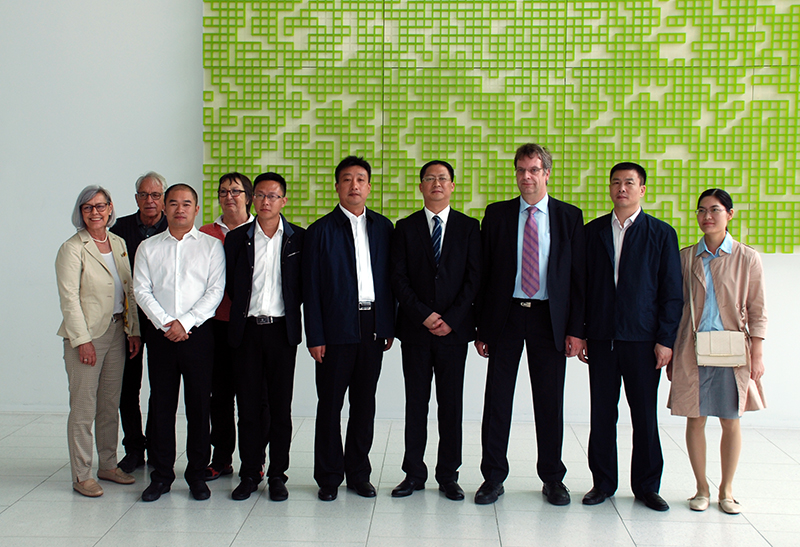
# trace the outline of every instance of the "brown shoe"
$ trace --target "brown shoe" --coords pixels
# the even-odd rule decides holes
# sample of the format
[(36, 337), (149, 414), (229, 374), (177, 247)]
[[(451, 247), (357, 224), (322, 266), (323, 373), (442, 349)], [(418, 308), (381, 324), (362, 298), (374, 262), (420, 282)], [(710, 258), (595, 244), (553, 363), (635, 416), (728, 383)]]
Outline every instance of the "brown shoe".
[(79, 493), (85, 496), (90, 497), (98, 497), (103, 495), (103, 490), (99, 484), (95, 480), (90, 478), (85, 481), (77, 481), (73, 483), (73, 489)]
[(112, 470), (98, 470), (97, 475), (99, 479), (115, 482), (121, 484), (131, 484), (135, 483), (135, 477), (125, 472), (118, 467)]

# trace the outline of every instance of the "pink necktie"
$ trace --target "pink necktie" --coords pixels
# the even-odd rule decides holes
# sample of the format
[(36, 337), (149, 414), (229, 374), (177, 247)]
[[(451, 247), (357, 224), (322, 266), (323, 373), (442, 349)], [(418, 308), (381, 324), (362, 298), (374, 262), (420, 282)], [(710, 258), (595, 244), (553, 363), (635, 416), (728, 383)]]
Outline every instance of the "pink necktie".
[(538, 226), (535, 217), (536, 208), (533, 205), (527, 208), (528, 214), (528, 218), (525, 225), (523, 240), (522, 255), (522, 272), (521, 287), (524, 293), (532, 297), (538, 292), (540, 287), (539, 270), (539, 245)]

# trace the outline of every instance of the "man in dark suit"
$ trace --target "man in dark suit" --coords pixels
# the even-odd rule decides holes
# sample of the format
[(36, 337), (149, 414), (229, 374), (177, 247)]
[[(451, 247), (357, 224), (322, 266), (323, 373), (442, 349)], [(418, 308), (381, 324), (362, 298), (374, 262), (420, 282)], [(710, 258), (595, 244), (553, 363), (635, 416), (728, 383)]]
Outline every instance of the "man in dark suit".
[[(136, 213), (119, 218), (109, 231), (125, 239), (132, 272), (134, 271), (134, 258), (139, 245), (142, 241), (167, 229), (167, 219), (163, 213), (166, 184), (164, 177), (157, 173), (151, 171), (139, 177), (135, 184), (136, 193), (135, 198), (139, 209)], [(124, 436), (122, 441), (126, 454), (118, 464), (123, 471), (130, 473), (145, 464), (146, 437), (151, 429), (151, 414), (148, 412), (147, 425), (143, 432), (140, 404), (140, 393), (142, 381), (144, 348), (133, 357), (127, 351), (120, 400), (120, 419)], [(140, 325), (146, 325), (148, 320), (143, 311), (137, 306)], [(142, 343), (146, 342), (144, 335), (146, 329), (142, 328)]]
[(611, 169), (610, 192), (614, 207), (612, 213), (600, 217), (587, 224), (587, 262), (591, 267), (587, 285), (586, 316), (587, 346), (578, 357), (589, 364), (591, 403), (591, 430), (589, 442), (589, 464), (593, 477), (593, 488), (582, 498), (585, 505), (597, 505), (614, 494), (618, 485), (616, 430), (621, 381), (625, 382), (625, 393), (630, 407), (633, 430), (633, 450), (631, 468), (631, 484), (634, 495), (652, 509), (665, 512), (670, 507), (658, 494), (663, 465), (657, 420), (657, 392), (662, 368), (670, 362), (682, 310), (682, 278), (678, 243), (675, 231), (671, 226), (643, 212), (639, 204), (646, 191), (646, 172), (639, 164), (621, 162)]
[(435, 373), (438, 410), (439, 439), (438, 458), (435, 475), (439, 488), (450, 500), (464, 500), (464, 493), (457, 481), (461, 462), (463, 391), (465, 364), (469, 342), (475, 339), (475, 322), (473, 304), (479, 288), (480, 260), (480, 227), (478, 221), (450, 208), (450, 198), (454, 188), (454, 170), (448, 162), (431, 160), (421, 168), (419, 187), (424, 199), (424, 208), (397, 223), (392, 243), (392, 287), (399, 304), (396, 334), (401, 341), (406, 397), (405, 454), (402, 466), (407, 476), (392, 492), (392, 497), (404, 497), (423, 489), (429, 472), (423, 460), (427, 439), (427, 420), (432, 381)]
[[(313, 223), (307, 231), (304, 248), (303, 283), (306, 339), (310, 354), (316, 360), (316, 382), (318, 398), (315, 435), (315, 479), (320, 487), (318, 497), (325, 502), (336, 499), (339, 487), (346, 475), (348, 488), (365, 497), (375, 497), (375, 490), (370, 481), (371, 468), (368, 455), (373, 440), (376, 390), (383, 354), (393, 343), (395, 305), (390, 284), (389, 250), (393, 226), (387, 218), (364, 207), (371, 188), (371, 166), (362, 158), (348, 156), (336, 167), (335, 176), (339, 203), (333, 211)], [(350, 411), (344, 450), (341, 435), (341, 408), (349, 388)]]
[(232, 302), (227, 340), (233, 349), (234, 379), (238, 409), (239, 450), (241, 462), (240, 483), (232, 493), (233, 500), (247, 500), (261, 482), (267, 441), (270, 447), (270, 463), (267, 471), (269, 495), (273, 501), (282, 501), (288, 498), (286, 486), (292, 430), (291, 407), (297, 347), (301, 340), (302, 275), (301, 270), (304, 229), (286, 221), (280, 212), (288, 202), (286, 180), (278, 173), (264, 173), (255, 178), (253, 203), (256, 210), (256, 221), (237, 228), (228, 234), (225, 242), (226, 264), (226, 290)]
[(552, 505), (567, 505), (570, 501), (568, 490), (562, 482), (567, 470), (561, 459), (563, 435), (563, 397), (567, 357), (576, 356), (583, 348), (585, 273), (585, 243), (582, 213), (578, 208), (548, 196), (547, 185), (551, 171), (552, 157), (547, 149), (535, 144), (525, 144), (517, 150), (514, 162), (520, 198), (488, 205), (482, 224), (481, 290), (478, 297), (478, 336), (475, 345), (480, 355), (489, 358), (482, 426), (482, 455), (481, 470), (485, 480), (475, 495), (475, 504), (492, 504), (504, 491), (503, 483), (509, 472), (507, 453), (515, 386), (523, 344), (526, 348), (532, 390), (538, 453), (537, 472), (543, 483), (543, 493)]

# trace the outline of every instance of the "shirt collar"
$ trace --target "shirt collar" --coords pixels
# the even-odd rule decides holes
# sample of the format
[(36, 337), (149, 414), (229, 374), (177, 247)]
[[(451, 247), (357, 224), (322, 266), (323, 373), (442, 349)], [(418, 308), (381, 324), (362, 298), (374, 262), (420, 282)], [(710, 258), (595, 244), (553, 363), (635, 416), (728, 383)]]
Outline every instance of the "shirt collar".
[[(545, 196), (538, 202), (532, 205), (535, 207), (542, 213), (547, 214), (548, 210), (549, 198), (549, 194), (545, 193)], [(525, 212), (531, 206), (520, 196), (519, 200), (520, 202), (520, 213)]]
[[(220, 226), (224, 233), (230, 230), (224, 222), (222, 221), (223, 215), (221, 215), (213, 222)], [(248, 217), (245, 222), (235, 227), (234, 229), (239, 227), (252, 221), (254, 218), (253, 214), (248, 213)]]
[(284, 230), (283, 219), (279, 216), (279, 222), (278, 227), (275, 233), (271, 238), (265, 234), (259, 222), (257, 221), (253, 224), (255, 224), (256, 235), (261, 235), (267, 239), (278, 238), (282, 237)]
[(445, 209), (438, 213), (434, 213), (426, 207), (423, 208), (429, 226), (432, 224), (434, 216), (438, 216), (441, 220), (442, 224), (446, 225), (449, 216), (450, 208), (449, 204)]
[(612, 209), (612, 225), (615, 225), (622, 229), (627, 227), (631, 225), (637, 218), (643, 209), (640, 206), (637, 211), (625, 220), (624, 225), (620, 223), (615, 211)]
[(340, 210), (344, 213), (351, 223), (357, 223), (362, 221), (366, 219), (366, 215), (367, 209), (365, 205), (362, 215), (357, 216), (349, 211), (340, 204), (339, 203)]
[(732, 237), (729, 232), (726, 232), (725, 238), (724, 238), (722, 243), (718, 249), (716, 254), (711, 253), (708, 248), (704, 238), (701, 237), (700, 244), (696, 253), (696, 256), (701, 256), (704, 252), (708, 252), (712, 256), (719, 256), (719, 252), (721, 251), (727, 254), (730, 254), (732, 250)]
[[(196, 240), (200, 240), (200, 232), (194, 225), (191, 230), (185, 234), (183, 238), (184, 240), (188, 237), (191, 237)], [(164, 233), (166, 237), (171, 238), (176, 241), (179, 241), (171, 233), (168, 227)]]

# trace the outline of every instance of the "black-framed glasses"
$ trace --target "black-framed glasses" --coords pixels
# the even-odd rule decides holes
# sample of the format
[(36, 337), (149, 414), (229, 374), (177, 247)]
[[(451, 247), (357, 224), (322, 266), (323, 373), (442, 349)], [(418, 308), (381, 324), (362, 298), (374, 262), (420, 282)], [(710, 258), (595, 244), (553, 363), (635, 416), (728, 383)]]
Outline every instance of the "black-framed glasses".
[(240, 189), (234, 189), (228, 190), (220, 189), (217, 193), (219, 198), (225, 198), (229, 194), (234, 198), (236, 198), (245, 192), (244, 190)]
[(145, 201), (149, 197), (153, 199), (154, 201), (158, 201), (164, 194), (160, 192), (152, 192), (148, 193), (148, 192), (141, 191), (137, 193), (138, 198)]
[(81, 211), (87, 214), (91, 214), (94, 209), (101, 213), (105, 212), (109, 204), (107, 203), (100, 203), (92, 205), (87, 203), (81, 206)]
[(284, 197), (278, 194), (270, 193), (271, 194), (257, 193), (254, 196), (256, 200), (260, 201), (267, 200), (271, 203), (275, 201)]

